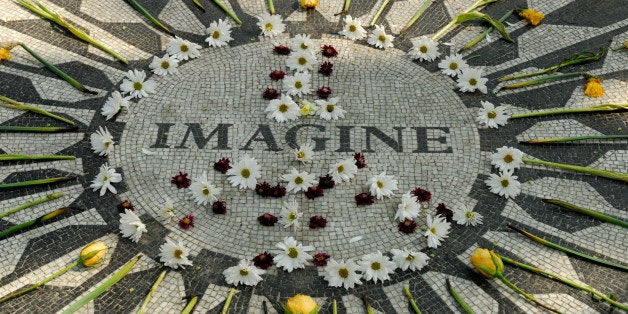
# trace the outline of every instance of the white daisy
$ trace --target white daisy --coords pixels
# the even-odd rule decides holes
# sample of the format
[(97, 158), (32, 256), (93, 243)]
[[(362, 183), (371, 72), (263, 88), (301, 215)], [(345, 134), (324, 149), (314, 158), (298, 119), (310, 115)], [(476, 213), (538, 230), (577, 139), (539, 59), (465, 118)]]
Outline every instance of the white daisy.
[(485, 182), (490, 189), (491, 192), (507, 198), (513, 198), (520, 194), (521, 190), (521, 184), (517, 181), (518, 177), (513, 175), (513, 170), (507, 170), (502, 172), (498, 175), (494, 174), (490, 174), (489, 179), (485, 180)]
[(114, 91), (104, 104), (101, 110), (101, 114), (106, 117), (106, 121), (110, 119), (120, 111), (122, 107), (127, 108), (129, 104), (129, 100), (133, 97), (123, 97), (119, 91)]
[(340, 118), (344, 118), (344, 113), (346, 113), (346, 110), (342, 109), (341, 105), (337, 105), (338, 100), (339, 102), (339, 97), (333, 97), (326, 100), (316, 100), (317, 105), (321, 107), (320, 114), (320, 118), (327, 120), (337, 120)]
[(386, 34), (384, 27), (379, 25), (375, 25), (375, 29), (373, 31), (368, 37), (367, 41), (369, 44), (381, 49), (385, 49), (389, 47), (393, 47), (393, 43), (394, 37), (391, 35)]
[(281, 218), (280, 222), (283, 226), (285, 228), (292, 226), (294, 231), (300, 227), (300, 223), (299, 218), (302, 218), (303, 213), (298, 211), (299, 206), (296, 200), (293, 199), (287, 202), (282, 202), (282, 208), (280, 214)]
[(164, 266), (167, 266), (177, 270), (178, 267), (185, 268), (182, 266), (192, 266), (192, 261), (187, 258), (189, 250), (183, 247), (182, 243), (179, 241), (176, 243), (166, 237), (166, 242), (160, 246), (160, 261), (164, 263)]
[(220, 47), (228, 45), (229, 40), (230, 41), (234, 39), (231, 36), (231, 26), (229, 22), (219, 19), (218, 22), (215, 21), (214, 20), (206, 30), (206, 32), (209, 36), (205, 40), (209, 45), (211, 47)]
[(427, 265), (429, 259), (428, 255), (422, 252), (416, 252), (406, 249), (402, 250), (396, 249), (392, 249), (391, 252), (393, 255), (392, 259), (401, 270), (405, 271), (409, 269), (413, 271), (421, 270), (425, 266)]
[(285, 76), (283, 80), (283, 86), (284, 90), (287, 90), (287, 94), (292, 96), (296, 96), (300, 97), (305, 94), (309, 94), (313, 91), (310, 87), (310, 83), (311, 75), (305, 72), (298, 72), (291, 76)]
[(274, 119), (278, 122), (282, 122), (294, 120), (297, 120), (300, 115), (300, 108), (293, 100), (289, 95), (282, 95), (280, 99), (274, 99), (269, 102), (269, 104), (265, 110), (268, 119)]
[(197, 205), (205, 205), (209, 203), (211, 206), (214, 202), (218, 201), (218, 197), (222, 190), (221, 188), (217, 187), (208, 181), (207, 176), (207, 172), (203, 171), (202, 175), (198, 178), (195, 178), (192, 182), (189, 188), (190, 192), (194, 196), (194, 200)]
[(178, 67), (178, 59), (173, 56), (167, 54), (160, 58), (154, 56), (153, 60), (149, 66), (154, 73), (160, 76), (163, 76), (168, 74), (172, 74), (177, 72), (176, 68)]
[(329, 286), (334, 287), (344, 287), (345, 289), (349, 289), (353, 288), (357, 284), (361, 284), (361, 275), (357, 273), (360, 269), (360, 266), (352, 260), (350, 259), (346, 261), (342, 260), (338, 262), (333, 259), (329, 260), (325, 269), (324, 279), (329, 282)]
[(142, 70), (135, 70), (129, 70), (127, 74), (120, 87), (123, 93), (128, 93), (130, 97), (134, 98), (138, 98), (147, 97), (149, 93), (154, 93), (156, 85), (154, 81), (150, 79), (146, 80), (146, 73)]
[(461, 210), (459, 209), (454, 210), (453, 218), (451, 218), (460, 225), (466, 225), (466, 226), (470, 225), (475, 226), (482, 223), (483, 217), (482, 215), (465, 206), (465, 208)]
[(281, 15), (275, 14), (271, 15), (267, 13), (263, 13), (258, 19), (259, 20), (257, 24), (260, 28), (264, 36), (274, 37), (285, 31), (285, 26), (282, 19)]
[(506, 112), (507, 106), (501, 106), (495, 107), (492, 103), (485, 101), (481, 101), (482, 108), (480, 109), (476, 120), (480, 123), (492, 128), (498, 128), (498, 126), (502, 126), (506, 125), (509, 116)]
[(368, 32), (362, 27), (361, 22), (358, 18), (352, 18), (349, 14), (345, 18), (345, 24), (343, 30), (338, 33), (344, 36), (351, 40), (358, 40), (366, 38)]
[(389, 257), (385, 256), (379, 251), (376, 253), (365, 254), (362, 258), (358, 263), (361, 267), (362, 274), (363, 278), (367, 281), (372, 279), (376, 284), (380, 280), (383, 282), (390, 279), (389, 274), (393, 273), (397, 267), (395, 263), (390, 260)]
[(241, 189), (254, 189), (257, 183), (257, 179), (261, 177), (261, 168), (255, 159), (245, 155), (240, 161), (232, 166), (232, 168), (227, 171), (228, 180), (232, 186), (237, 186)]
[(300, 172), (294, 168), (288, 173), (281, 176), (281, 180), (288, 182), (286, 187), (286, 191), (296, 193), (300, 191), (307, 191), (308, 188), (317, 184), (317, 180), (315, 175), (307, 172)]
[(138, 242), (143, 233), (147, 232), (146, 226), (141, 221), (139, 217), (132, 211), (128, 209), (125, 209), (125, 213), (120, 213), (120, 225), (119, 227), (123, 237), (128, 237), (134, 242)]
[(106, 192), (108, 190), (116, 195), (117, 191), (113, 186), (112, 183), (117, 183), (122, 181), (121, 174), (115, 172), (115, 168), (110, 168), (107, 163), (101, 165), (101, 166), (98, 174), (90, 186), (95, 191), (100, 189), (100, 196), (103, 196)]
[(381, 199), (385, 196), (390, 197), (394, 194), (393, 190), (397, 190), (397, 181), (393, 175), (387, 175), (384, 171), (378, 175), (373, 176), (369, 181), (370, 187), (370, 194), (376, 196), (377, 199)]
[(487, 78), (482, 78), (483, 70), (478, 68), (472, 68), (468, 68), (463, 70), (461, 74), (458, 77), (457, 84), (461, 92), (474, 92), (475, 90), (479, 90), (486, 95), (487, 92), (487, 88), (486, 84), (488, 80)]
[(302, 72), (311, 71), (317, 63), (315, 56), (311, 52), (307, 51), (298, 51), (290, 54), (286, 59), (286, 66), (292, 70)]
[(314, 144), (310, 142), (306, 142), (308, 143), (302, 144), (298, 148), (294, 150), (294, 155), (296, 160), (301, 162), (302, 163), (306, 163), (311, 162), (313, 157), (314, 151), (313, 152), (314, 146)]
[(200, 56), (200, 52), (201, 46), (197, 44), (181, 38), (175, 37), (168, 42), (166, 52), (179, 60), (185, 60), (192, 59), (196, 58)]
[(455, 77), (461, 74), (463, 70), (467, 69), (469, 67), (467, 63), (463, 58), (462, 55), (456, 53), (448, 56), (440, 62), (439, 61), (438, 66), (444, 74), (448, 75), (452, 77)]
[(105, 128), (99, 127), (99, 130), (92, 134), (90, 137), (92, 149), (93, 151), (101, 156), (106, 156), (113, 152), (114, 147), (114, 143), (113, 138), (106, 127)]
[(421, 205), (418, 201), (417, 197), (410, 193), (412, 192), (408, 192), (402, 195), (401, 203), (398, 205), (398, 209), (395, 215), (395, 219), (402, 221), (406, 219), (413, 220), (418, 217), (421, 209)]
[(409, 50), (408, 55), (413, 59), (418, 59), (421, 61), (427, 61), (431, 62), (440, 56), (438, 49), (438, 43), (426, 36), (420, 36), (422, 37), (410, 39), (413, 45), (413, 47)]
[(295, 269), (301, 268), (305, 268), (305, 264), (307, 260), (312, 259), (311, 255), (306, 252), (310, 251), (314, 251), (314, 246), (304, 246), (296, 241), (293, 237), (285, 237), (283, 242), (276, 243), (276, 247), (281, 249), (274, 259), (276, 266), (284, 269), (289, 272)]
[(243, 259), (239, 261), (237, 266), (230, 267), (223, 271), (223, 275), (225, 276), (225, 281), (229, 284), (237, 285), (242, 284), (250, 286), (254, 286), (264, 279), (260, 276), (266, 272), (265, 270), (255, 267), (252, 262)]
[(426, 215), (427, 225), (427, 229), (424, 235), (427, 237), (428, 247), (435, 248), (441, 245), (441, 241), (447, 237), (451, 226), (450, 223), (446, 222), (446, 219), (439, 215), (432, 219), (431, 215)]
[(175, 215), (175, 211), (173, 201), (169, 198), (166, 197), (165, 203), (162, 205), (161, 216), (163, 222), (167, 224), (171, 222), (174, 219)]
[(304, 34), (302, 35), (296, 35), (292, 40), (290, 47), (293, 52), (300, 52), (312, 54), (315, 52), (315, 47), (314, 42), (310, 39), (310, 35)]
[(500, 171), (513, 170), (519, 168), (523, 162), (522, 160), (523, 152), (515, 148), (503, 146), (503, 147), (497, 149), (497, 152), (493, 154), (491, 160), (491, 164), (496, 166)]
[(336, 183), (345, 182), (349, 182), (357, 173), (358, 169), (353, 158), (348, 158), (341, 161), (331, 166), (329, 173), (332, 177)]

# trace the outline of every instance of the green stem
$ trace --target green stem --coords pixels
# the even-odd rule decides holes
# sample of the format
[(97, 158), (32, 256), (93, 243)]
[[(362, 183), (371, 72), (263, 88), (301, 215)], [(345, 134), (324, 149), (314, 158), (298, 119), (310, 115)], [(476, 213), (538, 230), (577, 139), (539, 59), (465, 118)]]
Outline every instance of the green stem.
[(503, 86), (501, 89), (513, 89), (530, 86), (553, 81), (570, 78), (578, 77), (584, 74), (580, 72), (572, 72), (574, 73), (569, 73), (553, 75), (540, 78), (513, 84)]
[(13, 154), (0, 154), (0, 161), (12, 161), (35, 160), (75, 160), (76, 158), (75, 156), (65, 155), (35, 155)]
[(620, 226), (624, 228), (628, 228), (628, 222), (603, 214), (602, 213), (568, 203), (567, 202), (555, 199), (543, 199), (542, 201), (546, 203), (552, 204), (583, 214), (587, 215), (600, 220)]
[(273, 0), (267, 0), (267, 4), (269, 12), (271, 15), (275, 14), (275, 10)]
[(0, 95), (0, 101), (3, 101), (9, 104), (0, 103), (0, 106), (12, 109), (29, 111), (47, 116), (67, 123), (72, 125), (76, 124), (70, 120), (51, 113), (45, 110), (38, 108), (34, 106), (24, 104), (7, 97)]
[(216, 5), (218, 6), (230, 17), (238, 24), (241, 25), (242, 23), (240, 19), (230, 10), (219, 0), (213, 0)]
[(13, 126), (0, 126), (0, 132), (22, 132), (45, 133), (69, 132), (78, 130), (78, 127), (35, 127)]
[(377, 12), (376, 13), (371, 22), (368, 26), (373, 27), (377, 21), (383, 11), (388, 4), (389, 4), (390, 0), (384, 0), (384, 1)]
[(614, 306), (626, 311), (628, 310), (628, 306), (611, 299), (606, 295), (598, 291), (592, 287), (587, 285), (583, 285), (556, 274), (549, 272), (543, 270), (536, 267), (519, 262), (511, 259), (504, 256), (500, 255), (501, 259), (505, 262), (532, 272), (544, 275), (552, 279), (554, 279), (577, 289), (588, 292), (604, 300)]
[(236, 292), (234, 288), (231, 288), (221, 312), (221, 314), (225, 314), (227, 313), (232, 299), (235, 293)]
[(372, 307), (368, 301), (368, 299), (363, 294), (362, 299), (362, 300), (364, 304), (367, 314), (374, 314), (374, 311)]
[(337, 303), (335, 299), (332, 302), (332, 314), (337, 314), (338, 309), (337, 308)]
[(63, 182), (75, 179), (75, 176), (66, 176), (62, 177), (58, 177), (33, 180), (26, 181), (11, 183), (0, 183), (0, 190), (7, 189), (24, 187), (36, 185), (40, 185), (52, 183)]
[(592, 256), (567, 248), (546, 240), (517, 227), (515, 227), (509, 224), (508, 227), (520, 233), (530, 239), (538, 243), (546, 246), (563, 252), (569, 255), (577, 256), (584, 259), (604, 265), (612, 267), (621, 269), (628, 272), (628, 267), (623, 265), (612, 262), (599, 258)]
[(531, 163), (536, 164), (562, 169), (583, 173), (594, 175), (625, 182), (628, 182), (628, 174), (613, 171), (573, 165), (557, 163), (540, 160), (526, 158), (522, 158), (523, 163)]
[(562, 313), (561, 312), (544, 304), (540, 302), (533, 296), (529, 294), (528, 294), (519, 288), (503, 276), (501, 273), (497, 272), (495, 275), (496, 278), (498, 278), (509, 287), (514, 290), (525, 298), (546, 309), (552, 312), (558, 313)]
[(13, 233), (17, 232), (21, 230), (29, 227), (37, 223), (41, 223), (42, 224), (51, 219), (55, 218), (55, 217), (64, 213), (71, 208), (65, 206), (64, 208), (60, 208), (30, 221), (17, 225), (8, 228), (0, 232), (0, 239), (5, 237)]
[[(432, 40), (437, 41), (437, 39), (441, 37), (448, 32), (450, 28), (451, 28), (457, 24), (457, 17), (454, 17), (449, 23), (439, 30), (436, 34), (432, 36)], [(489, 3), (497, 1), (498, 0), (478, 0), (477, 2), (473, 4), (473, 5), (463, 12), (460, 14), (463, 14), (471, 12), (476, 9), (482, 6), (489, 4)]]
[(472, 310), (469, 306), (462, 298), (453, 287), (450, 282), (450, 278), (446, 278), (446, 284), (450, 293), (462, 308), (464, 309), (466, 313), (470, 314), (474, 314), (473, 310)]
[(133, 7), (141, 13), (155, 25), (164, 31), (168, 34), (172, 36), (176, 35), (173, 33), (164, 25), (157, 19), (152, 15), (142, 6), (135, 0), (129, 0), (129, 1)]
[(403, 290), (406, 297), (410, 303), (413, 309), (416, 314), (421, 314), (421, 312), (416, 303), (408, 287), (407, 286), (403, 286)]
[(156, 290), (159, 285), (163, 280), (167, 274), (168, 270), (164, 270), (159, 276), (150, 289), (142, 304), (137, 313), (137, 314), (141, 314), (145, 313), (149, 303), (153, 296)]
[(341, 12), (335, 14), (335, 16), (344, 14), (348, 13), (348, 12), (350, 5), (351, 0), (344, 0), (344, 4), (343, 8)]
[(206, 11), (202, 4), (197, 0), (193, 0), (193, 3), (200, 9), (204, 12), (206, 12)]
[(24, 49), (36, 59), (41, 62), (44, 66), (57, 75), (66, 81), (78, 90), (82, 92), (87, 93), (94, 95), (98, 94), (98, 92), (87, 89), (85, 86), (66, 73), (62, 71), (52, 64), (33, 51), (24, 44), (22, 42), (21, 47)]
[(626, 104), (605, 104), (582, 108), (569, 108), (555, 109), (543, 111), (537, 111), (528, 113), (514, 114), (509, 118), (511, 119), (522, 118), (544, 116), (560, 114), (579, 113), (611, 112), (620, 112), (628, 110), (628, 103)]
[(142, 255), (138, 255), (127, 263), (116, 273), (93, 291), (74, 303), (69, 308), (65, 310), (62, 314), (70, 314), (75, 312), (90, 301), (94, 299), (103, 293), (112, 286), (123, 278), (132, 268)]
[(498, 80), (500, 82), (522, 78), (530, 77), (544, 74), (548, 73), (552, 73), (566, 66), (584, 63), (591, 61), (597, 61), (605, 54), (605, 50), (603, 50), (597, 54), (594, 54), (590, 52), (583, 52), (577, 53), (572, 56), (568, 59), (564, 60), (558, 64), (541, 70), (536, 72), (525, 74), (510, 76), (503, 77)]
[(415, 14), (399, 33), (403, 33), (409, 29), (419, 18), (432, 3), (432, 0), (426, 0), (423, 4)]
[[(493, 26), (491, 26), (481, 34), (478, 36), (465, 46), (458, 51), (460, 52), (464, 50), (472, 48), (475, 45), (484, 39), (490, 33), (495, 29)], [(504, 22), (507, 18), (511, 16), (514, 11), (515, 10), (510, 10), (504, 14), (499, 20), (500, 22)]]
[(530, 144), (538, 144), (557, 143), (575, 141), (587, 140), (596, 139), (605, 140), (624, 139), (628, 139), (628, 135), (587, 135), (583, 136), (572, 137), (556, 138), (550, 138), (534, 139), (526, 141), (519, 142), (519, 143)]
[(187, 314), (191, 313), (198, 300), (198, 296), (196, 295), (195, 294), (189, 301), (185, 307), (181, 312), (181, 314)]
[(41, 281), (23, 290), (15, 291), (4, 297), (0, 299), (0, 303), (2, 303), (20, 295), (21, 295), (36, 289), (66, 272), (81, 263), (81, 259), (80, 258), (75, 261), (69, 265), (48, 277)]
[(57, 193), (50, 194), (42, 198), (31, 201), (22, 205), (20, 205), (11, 209), (6, 212), (2, 213), (0, 213), (0, 218), (4, 217), (30, 207), (50, 201), (57, 199), (63, 196), (63, 193), (59, 192)]

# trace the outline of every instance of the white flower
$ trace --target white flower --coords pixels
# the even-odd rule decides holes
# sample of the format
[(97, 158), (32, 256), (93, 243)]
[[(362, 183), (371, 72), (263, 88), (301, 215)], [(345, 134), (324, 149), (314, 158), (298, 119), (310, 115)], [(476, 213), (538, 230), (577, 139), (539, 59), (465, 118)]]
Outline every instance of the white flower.
[(483, 217), (482, 215), (473, 211), (473, 209), (470, 209), (465, 206), (465, 208), (461, 210), (454, 210), (453, 219), (455, 221), (460, 225), (466, 225), (466, 226), (470, 225), (475, 226), (482, 223)]
[(491, 164), (496, 166), (500, 171), (513, 170), (520, 167), (522, 163), (523, 152), (515, 148), (503, 146), (503, 147), (497, 149), (497, 152), (493, 154), (491, 160)]
[(119, 112), (122, 107), (127, 108), (129, 104), (129, 100), (133, 97), (123, 97), (119, 91), (114, 91), (108, 99), (103, 106), (101, 110), (101, 114), (106, 117), (106, 121), (110, 119)]
[(475, 90), (479, 90), (486, 95), (487, 89), (486, 84), (488, 80), (487, 78), (482, 78), (483, 70), (474, 68), (466, 68), (462, 72), (458, 77), (457, 84), (461, 92), (474, 92)]
[(391, 279), (390, 278), (389, 274), (393, 273), (396, 268), (396, 264), (390, 260), (387, 256), (385, 256), (379, 251), (376, 253), (372, 253), (364, 255), (358, 263), (361, 267), (362, 274), (363, 278), (367, 281), (372, 279), (376, 284), (379, 280), (383, 281)]
[(296, 200), (293, 199), (287, 202), (282, 202), (282, 209), (280, 214), (281, 218), (280, 222), (283, 226), (285, 228), (292, 226), (294, 230), (298, 229), (300, 227), (300, 223), (299, 218), (302, 218), (303, 213), (298, 211), (299, 206)]
[(255, 159), (245, 155), (239, 162), (232, 166), (232, 168), (227, 171), (228, 180), (232, 186), (237, 186), (241, 189), (254, 189), (257, 183), (257, 179), (261, 176), (261, 168)]
[(259, 26), (261, 30), (263, 35), (271, 37), (278, 35), (285, 31), (285, 26), (282, 19), (281, 15), (275, 14), (271, 15), (267, 13), (263, 13), (262, 15), (258, 17), (258, 21), (257, 25)]
[(113, 138), (106, 127), (105, 128), (99, 127), (99, 130), (92, 134), (90, 137), (92, 148), (96, 154), (97, 152), (101, 156), (106, 156), (113, 152), (114, 144)]
[(128, 237), (134, 242), (138, 242), (143, 233), (147, 232), (146, 226), (141, 221), (139, 217), (132, 211), (128, 209), (125, 209), (125, 213), (120, 213), (120, 231), (123, 237)]
[(311, 162), (313, 157), (314, 151), (313, 152), (314, 146), (315, 145), (310, 142), (306, 142), (308, 143), (302, 144), (298, 147), (300, 148), (295, 149), (294, 152), (295, 159), (300, 162), (305, 163)]
[(231, 25), (226, 21), (219, 19), (218, 22), (215, 21), (214, 20), (206, 30), (206, 32), (209, 36), (205, 40), (209, 45), (211, 47), (220, 47), (228, 45), (229, 40), (230, 41), (234, 39), (231, 36)]
[(310, 83), (311, 75), (305, 72), (298, 72), (293, 76), (285, 76), (283, 80), (283, 87), (287, 92), (288, 95), (300, 97), (305, 94), (309, 94), (313, 91), (310, 87)]
[(343, 286), (345, 289), (349, 289), (353, 288), (357, 284), (361, 284), (361, 275), (356, 272), (360, 269), (359, 265), (350, 259), (346, 261), (342, 260), (338, 262), (331, 258), (328, 263), (324, 270), (325, 270), (324, 279), (329, 282), (329, 286), (334, 287), (339, 287)]
[(362, 27), (360, 19), (355, 18), (355, 19), (348, 15), (345, 18), (345, 25), (342, 31), (339, 32), (339, 34), (344, 36), (351, 40), (358, 40), (366, 38), (368, 32)]
[(426, 266), (429, 259), (428, 255), (422, 252), (416, 252), (406, 249), (402, 250), (396, 249), (392, 249), (391, 252), (393, 255), (392, 259), (400, 269), (404, 271), (409, 269), (413, 271), (421, 270), (425, 266)]
[(287, 192), (292, 192), (296, 193), (300, 191), (307, 191), (308, 188), (317, 184), (317, 180), (315, 174), (310, 174), (306, 172), (300, 172), (294, 168), (288, 173), (281, 176), (281, 180), (288, 182), (286, 189)]
[(298, 101), (298, 102), (300, 106), (300, 114), (303, 116), (311, 115), (315, 115), (319, 108), (319, 107), (312, 103), (304, 99), (302, 99)]
[(431, 62), (440, 56), (438, 49), (438, 43), (426, 36), (422, 36), (420, 37), (411, 39), (413, 46), (407, 54), (413, 59), (418, 59), (421, 61), (427, 61)]
[(189, 188), (190, 192), (194, 196), (194, 200), (197, 205), (205, 205), (209, 203), (211, 206), (214, 202), (218, 201), (218, 197), (222, 190), (221, 188), (217, 187), (209, 182), (207, 178), (207, 172), (203, 171), (202, 175), (198, 178), (194, 179)]
[(299, 106), (295, 103), (291, 97), (287, 95), (282, 95), (280, 99), (274, 99), (269, 102), (269, 104), (265, 110), (268, 119), (274, 119), (278, 122), (282, 122), (294, 120), (298, 119), (300, 115), (300, 110)]
[(513, 170), (507, 170), (502, 172), (498, 175), (494, 174), (490, 174), (490, 178), (484, 181), (490, 189), (491, 192), (507, 198), (513, 198), (520, 194), (521, 190), (521, 184), (517, 181), (518, 177), (513, 175)]
[(438, 215), (434, 219), (428, 214), (426, 218), (427, 222), (427, 229), (424, 235), (427, 237), (428, 247), (435, 248), (441, 245), (441, 241), (447, 237), (451, 226), (442, 216)]
[(394, 218), (400, 221), (404, 221), (406, 219), (413, 220), (418, 217), (421, 209), (421, 205), (418, 201), (417, 197), (410, 193), (412, 192), (408, 192), (402, 195), (401, 203), (398, 205), (398, 209), (396, 213)]
[(385, 49), (389, 47), (393, 47), (393, 43), (394, 37), (391, 35), (386, 34), (384, 27), (379, 25), (375, 25), (375, 29), (373, 31), (368, 37), (367, 42), (372, 45), (378, 48)]
[(485, 101), (481, 101), (482, 108), (480, 109), (476, 120), (480, 123), (492, 128), (498, 128), (498, 126), (502, 126), (506, 125), (509, 116), (506, 112), (507, 106), (501, 106), (495, 107), (492, 103)]
[(129, 70), (127, 74), (120, 87), (123, 93), (129, 93), (129, 96), (133, 98), (138, 98), (147, 97), (149, 93), (155, 93), (155, 82), (150, 79), (145, 81), (146, 75), (144, 71), (135, 69), (133, 70)]
[(304, 34), (302, 35), (296, 35), (293, 40), (291, 45), (290, 46), (291, 50), (295, 52), (306, 52), (310, 54), (313, 54), (315, 49), (314, 42), (310, 39), (310, 35)]
[(172, 74), (177, 72), (176, 68), (178, 67), (178, 59), (173, 56), (167, 54), (160, 58), (154, 56), (153, 60), (149, 66), (154, 73), (160, 76), (163, 76), (168, 74)]
[(175, 37), (168, 42), (166, 52), (179, 60), (185, 60), (192, 59), (196, 58), (200, 56), (200, 52), (201, 46), (197, 44), (181, 38)]
[(164, 263), (164, 266), (167, 266), (177, 270), (178, 267), (185, 268), (182, 266), (192, 266), (192, 261), (187, 258), (189, 250), (183, 247), (182, 243), (179, 241), (176, 243), (166, 237), (166, 242), (160, 246), (160, 261)]
[(277, 267), (283, 268), (287, 271), (290, 272), (295, 269), (301, 268), (305, 268), (305, 264), (308, 259), (312, 259), (312, 256), (306, 252), (315, 250), (313, 246), (304, 246), (300, 244), (292, 237), (285, 237), (283, 242), (276, 243), (276, 247), (280, 248), (282, 250), (275, 256), (274, 260)]
[(462, 55), (456, 53), (452, 55), (448, 56), (440, 62), (439, 61), (438, 66), (444, 74), (454, 77), (460, 75), (462, 71), (469, 67), (467, 63), (463, 58)]
[(161, 215), (162, 221), (165, 223), (169, 223), (174, 219), (175, 215), (174, 205), (171, 199), (166, 197), (166, 201), (165, 202), (162, 206)]
[(227, 283), (230, 284), (236, 285), (242, 284), (250, 286), (254, 286), (258, 284), (262, 279), (261, 275), (265, 273), (265, 270), (255, 267), (252, 262), (244, 259), (239, 261), (237, 266), (230, 267), (223, 271), (223, 274)]
[(345, 182), (349, 182), (357, 173), (358, 169), (353, 158), (348, 158), (333, 165), (330, 169), (329, 173), (333, 179), (336, 183)]
[(292, 53), (287, 57), (286, 61), (286, 66), (292, 70), (300, 71), (301, 72), (305, 72), (309, 70), (311, 71), (317, 63), (315, 56), (311, 52), (307, 51), (298, 51), (293, 53)]
[(333, 97), (326, 100), (316, 100), (315, 102), (321, 107), (320, 114), (320, 118), (327, 120), (337, 120), (340, 118), (344, 118), (344, 114), (346, 111), (341, 106), (337, 104), (339, 97)]
[(114, 168), (110, 168), (106, 162), (105, 164), (101, 165), (100, 169), (98, 174), (90, 186), (94, 191), (100, 188), (100, 196), (103, 196), (106, 192), (108, 190), (116, 195), (117, 191), (112, 185), (112, 183), (117, 183), (122, 181), (121, 174), (117, 173)]
[(382, 199), (384, 196), (389, 197), (394, 195), (394, 190), (397, 190), (397, 180), (391, 175), (387, 175), (384, 171), (378, 175), (373, 176), (369, 181), (370, 187), (370, 194), (376, 196), (377, 199)]

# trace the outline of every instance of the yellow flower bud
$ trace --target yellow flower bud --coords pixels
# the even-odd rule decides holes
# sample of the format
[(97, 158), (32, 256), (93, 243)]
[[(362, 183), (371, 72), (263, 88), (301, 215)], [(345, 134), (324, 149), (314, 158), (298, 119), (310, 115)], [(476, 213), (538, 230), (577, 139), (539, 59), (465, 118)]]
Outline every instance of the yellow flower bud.
[(627, 50), (628, 48), (628, 40), (626, 40), (624, 44), (624, 46)]
[(539, 24), (544, 17), (544, 14), (538, 11), (530, 9), (524, 9), (519, 12), (519, 16), (522, 17), (528, 21), (531, 25), (536, 26)]
[(317, 0), (300, 0), (300, 6), (304, 9), (312, 9), (317, 7), (319, 1)]
[(6, 60), (10, 60), (12, 56), (11, 57), (10, 50), (5, 48), (0, 48), (0, 61)]
[(92, 242), (83, 248), (80, 253), (80, 258), (84, 266), (88, 267), (96, 265), (100, 263), (102, 258), (106, 254), (108, 249), (105, 243), (101, 242)]
[(592, 77), (591, 77), (586, 81), (585, 85), (585, 89), (584, 92), (586, 96), (593, 97), (600, 97), (604, 95), (604, 90), (602, 86), (601, 82), (598, 78)]
[(318, 313), (318, 306), (312, 297), (306, 295), (298, 294), (287, 300), (285, 307), (286, 312), (293, 314), (303, 314)]
[(503, 271), (504, 267), (503, 263), (501, 259), (493, 250), (489, 250), (484, 248), (478, 248), (472, 253), (470, 260), (475, 269), (479, 272), (486, 277), (490, 279), (494, 277), (497, 273), (501, 273)]

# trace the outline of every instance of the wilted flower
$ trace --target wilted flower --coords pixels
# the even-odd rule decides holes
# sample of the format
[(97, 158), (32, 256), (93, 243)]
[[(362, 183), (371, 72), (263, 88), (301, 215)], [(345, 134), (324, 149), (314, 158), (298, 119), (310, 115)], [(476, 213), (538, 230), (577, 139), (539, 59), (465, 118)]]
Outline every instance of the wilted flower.
[(273, 226), (278, 222), (278, 218), (275, 216), (267, 212), (258, 217), (257, 218), (258, 222), (263, 225), (266, 226)]
[(273, 50), (276, 54), (283, 55), (289, 55), (291, 51), (289, 47), (283, 45), (279, 45), (274, 47)]
[(324, 87), (319, 88), (316, 92), (319, 97), (323, 99), (327, 99), (331, 93), (332, 92), (330, 87), (322, 86)]
[(179, 220), (178, 225), (182, 228), (186, 230), (187, 230), (191, 227), (194, 227), (194, 216), (190, 214), (185, 216), (181, 219)]
[(321, 52), (324, 57), (330, 58), (337, 57), (338, 53), (336, 49), (331, 45), (323, 45), (321, 48)]
[(83, 265), (87, 267), (94, 266), (102, 262), (102, 258), (107, 252), (108, 248), (104, 242), (97, 241), (99, 242), (93, 242), (84, 247), (80, 252), (80, 259)]
[(214, 164), (213, 166), (214, 170), (221, 172), (223, 174), (225, 174), (230, 168), (231, 170), (230, 161), (228, 158), (223, 157), (215, 163)]
[(354, 153), (355, 164), (359, 170), (360, 169), (365, 168), (366, 166), (365, 158), (363, 154), (359, 152), (355, 152), (357, 153)]
[(191, 181), (192, 180), (188, 178), (188, 174), (186, 173), (179, 172), (179, 174), (172, 177), (171, 182), (171, 183), (176, 184), (177, 188), (179, 189), (184, 188), (188, 188), (190, 185)]
[(266, 197), (271, 196), (272, 193), (271, 192), (272, 188), (268, 182), (264, 181), (264, 182), (256, 184), (255, 191), (257, 194), (263, 197)]
[(255, 266), (265, 270), (272, 266), (274, 260), (273, 255), (267, 252), (265, 252), (260, 254), (253, 258), (253, 262)]
[(315, 266), (326, 266), (327, 264), (327, 262), (330, 257), (330, 255), (326, 253), (322, 252), (319, 252), (314, 255), (313, 261), (312, 261)]
[(308, 189), (304, 194), (308, 199), (312, 199), (323, 196), (324, 194), (323, 189), (317, 186), (312, 186), (308, 188)]
[(324, 217), (320, 215), (316, 215), (311, 217), (309, 223), (309, 228), (312, 229), (323, 228), (326, 226), (327, 222), (327, 221)]
[(374, 196), (368, 193), (361, 193), (355, 196), (355, 200), (357, 205), (372, 205), (374, 202)]
[(212, 204), (212, 209), (213, 213), (218, 214), (225, 214), (227, 210), (226, 206), (226, 202), (224, 200), (220, 200), (215, 202)]
[(323, 75), (325, 76), (329, 76), (332, 74), (333, 70), (333, 64), (330, 62), (326, 61), (322, 63), (321, 64), (318, 72)]
[(545, 17), (544, 14), (538, 11), (531, 9), (528, 8), (524, 9), (518, 9), (518, 13), (520, 17), (522, 17), (528, 21), (531, 25), (536, 26), (540, 24), (541, 20)]
[(280, 70), (273, 70), (269, 75), (269, 76), (272, 80), (277, 81), (284, 78), (285, 76), (285, 72)]
[(278, 198), (282, 197), (286, 195), (286, 188), (279, 183), (277, 183), (277, 185), (271, 188), (271, 192), (270, 196), (277, 198)]
[(263, 93), (262, 95), (264, 99), (270, 100), (279, 98), (280, 94), (279, 93), (276, 89), (272, 88), (267, 88)]
[(327, 174), (327, 175), (320, 177), (319, 176), (319, 180), (318, 187), (324, 189), (329, 189), (334, 187), (335, 186), (335, 182), (330, 174)]
[(452, 210), (446, 207), (447, 206), (443, 203), (439, 203), (436, 209), (436, 213), (437, 217), (439, 215), (445, 218), (447, 222), (451, 222), (454, 214)]
[(593, 77), (589, 77), (591, 78), (588, 78), (585, 84), (584, 92), (586, 96), (591, 97), (600, 97), (604, 95), (604, 90), (602, 86), (601, 81), (599, 78)]
[(414, 233), (417, 227), (417, 224), (415, 220), (407, 219), (405, 219), (405, 220), (399, 223), (398, 226), (399, 231), (404, 232), (402, 233), (409, 234)]
[(416, 196), (418, 202), (430, 202), (431, 198), (431, 192), (427, 190), (417, 187), (412, 192), (413, 195)]
[(124, 200), (116, 206), (116, 207), (120, 213), (124, 213), (126, 209), (131, 210), (129, 211), (134, 211), (135, 209), (131, 202), (128, 200)]

